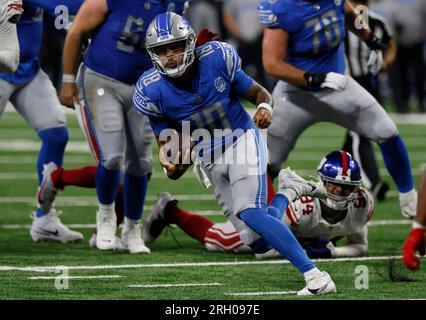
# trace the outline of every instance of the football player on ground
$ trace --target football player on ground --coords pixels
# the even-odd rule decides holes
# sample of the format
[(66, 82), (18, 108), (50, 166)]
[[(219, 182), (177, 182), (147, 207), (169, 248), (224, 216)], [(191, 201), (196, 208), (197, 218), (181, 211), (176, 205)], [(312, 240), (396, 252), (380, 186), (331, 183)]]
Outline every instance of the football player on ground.
[(302, 1), (282, 0), (272, 1), (262, 0), (258, 9), (260, 23), (265, 27), (263, 43), (263, 63), (267, 73), (279, 79), (273, 93), (276, 104), (274, 111), (274, 121), (268, 130), (269, 162), (269, 172), (272, 179), (278, 175), (282, 162), (286, 160), (290, 151), (303, 131), (314, 123), (325, 121), (334, 123), (365, 136), (379, 143), (385, 164), (399, 191), (401, 212), (404, 216), (413, 218), (416, 212), (417, 194), (414, 188), (408, 152), (395, 124), (374, 97), (349, 76), (344, 75), (345, 67), (343, 44), (347, 28), (363, 39), (372, 50), (368, 65), (372, 74), (376, 74), (381, 66), (383, 45), (349, 3), (344, 0), (320, 0)]
[[(290, 227), (296, 237), (305, 249), (310, 258), (351, 257), (361, 256), (368, 250), (367, 223), (373, 214), (374, 206), (374, 199), (368, 191), (361, 187), (360, 169), (356, 161), (350, 154), (343, 151), (334, 151), (325, 156), (317, 170), (318, 175), (327, 190), (327, 197), (323, 199), (315, 199), (311, 197), (303, 196), (289, 204), (281, 218), (282, 222)], [(240, 253), (253, 252), (250, 248), (243, 243), (237, 231), (229, 221), (222, 223), (214, 223), (202, 216), (188, 212), (176, 205), (177, 201), (168, 193), (161, 193), (158, 198), (156, 206), (144, 222), (143, 231), (144, 240), (148, 243), (152, 243), (168, 225), (175, 224), (186, 233), (203, 244), (207, 250)], [(274, 250), (263, 255), (255, 255), (259, 258), (274, 257), (281, 256)], [(336, 247), (335, 242), (343, 237), (347, 238), (347, 245)]]
[[(152, 1), (140, 2), (128, 0), (86, 0), (81, 7), (67, 35), (64, 50), (64, 69), (63, 84), (60, 96), (61, 101), (66, 107), (74, 108), (77, 104), (79, 115), (84, 124), (86, 136), (98, 162), (96, 177), (96, 186), (99, 203), (99, 209), (97, 213), (97, 248), (103, 250), (116, 249), (116, 217), (114, 211), (116, 193), (120, 183), (120, 167), (125, 164), (125, 172), (123, 182), (125, 220), (121, 236), (121, 242), (130, 253), (150, 253), (141, 236), (140, 221), (147, 189), (148, 175), (151, 171), (151, 146), (152, 134), (147, 117), (138, 115), (132, 104), (134, 85), (141, 74), (153, 66), (144, 46), (146, 29), (150, 21), (158, 14), (172, 8), (180, 12), (183, 10), (185, 1)], [(82, 47), (82, 41), (92, 33), (92, 40), (86, 54), (77, 80), (78, 63)]]
[(418, 199), (417, 214), (413, 222), (412, 228), (404, 244), (403, 251), (403, 262), (406, 267), (412, 270), (418, 270), (420, 267), (420, 260), (415, 256), (417, 250), (421, 256), (425, 256), (426, 238), (425, 240), (426, 218), (426, 169), (422, 176), (419, 190)]
[[(191, 152), (196, 155), (195, 161), (212, 184), (217, 200), (240, 234), (242, 241), (256, 252), (263, 253), (274, 248), (289, 260), (305, 276), (306, 287), (297, 294), (302, 295), (324, 294), (336, 292), (336, 287), (328, 274), (317, 269), (292, 234), (288, 227), (275, 217), (287, 206), (289, 200), (304, 195), (321, 197), (326, 195), (323, 186), (305, 181), (290, 172), (283, 171), (279, 176), (280, 187), (288, 184), (292, 187), (279, 192), (268, 207), (266, 203), (266, 147), (260, 133), (255, 124), (260, 128), (267, 128), (272, 120), (272, 98), (269, 93), (241, 70), (241, 61), (233, 47), (221, 42), (208, 42), (195, 50), (195, 33), (187, 20), (176, 14), (168, 13), (158, 15), (148, 28), (145, 45), (153, 61), (154, 68), (144, 73), (138, 81), (134, 98), (134, 105), (139, 112), (148, 116), (158, 144), (160, 162), (167, 176), (172, 179), (179, 179), (192, 164), (186, 156), (190, 149), (186, 148), (177, 152), (179, 161), (173, 161), (167, 157), (165, 135), (171, 134), (172, 128), (182, 134), (187, 129), (193, 140), (194, 146)], [(240, 96), (258, 106), (256, 113), (252, 120), (241, 104)]]
[(23, 11), (22, 2), (21, 0), (0, 0), (0, 73), (14, 73), (18, 67), (20, 54), (18, 37), (16, 28), (16, 24), (20, 17)]
[[(51, 82), (39, 66), (38, 56), (42, 39), (43, 21), (43, 9), (27, 1), (23, 0), (24, 12), (17, 23), (20, 51), (20, 62), (16, 72), (10, 74), (0, 73), (0, 115), (4, 112), (7, 102), (10, 101), (16, 109), (37, 133), (42, 142), (37, 163), (38, 182), (40, 186), (42, 178), (43, 165), (53, 161), (58, 167), (62, 165), (64, 152), (68, 139), (68, 131), (66, 127), (65, 113), (57, 97)], [(30, 232), (33, 241), (44, 240), (54, 240), (64, 242), (79, 240), (83, 238), (81, 233), (70, 230), (60, 222), (56, 210), (52, 208), (46, 212), (39, 207), (34, 215), (34, 218)]]

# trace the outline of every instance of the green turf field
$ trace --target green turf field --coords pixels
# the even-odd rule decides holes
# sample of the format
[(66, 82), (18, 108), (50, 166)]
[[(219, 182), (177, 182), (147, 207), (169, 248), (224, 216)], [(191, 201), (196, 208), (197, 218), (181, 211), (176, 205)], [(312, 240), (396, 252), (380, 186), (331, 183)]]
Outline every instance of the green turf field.
[[(96, 202), (95, 190), (81, 189), (69, 187), (57, 199), (57, 209), (64, 211), (61, 218), (64, 223), (80, 225), (78, 230), (84, 233), (85, 239), (81, 243), (65, 244), (44, 242), (33, 243), (29, 235), (30, 216), (35, 206), (36, 175), (35, 166), (39, 142), (37, 136), (16, 113), (6, 113), (0, 122), (0, 299), (216, 299), (220, 300), (241, 299), (298, 299), (293, 293), (304, 286), (303, 278), (290, 264), (277, 260), (259, 261), (250, 255), (240, 255), (207, 252), (203, 246), (177, 229), (164, 234), (151, 246), (152, 255), (132, 255), (120, 252), (103, 252), (89, 248), (87, 241), (90, 237), (92, 226), (95, 222)], [(331, 274), (337, 286), (338, 294), (315, 299), (412, 299), (426, 298), (426, 265), (417, 273), (406, 271), (399, 262), (402, 244), (409, 230), (409, 223), (400, 214), (395, 186), (391, 183), (392, 191), (386, 203), (377, 204), (372, 224), (369, 229), (369, 251), (365, 258), (319, 261), (318, 266)], [(208, 215), (213, 221), (225, 221), (210, 190), (202, 188), (190, 172), (179, 181), (166, 180), (156, 163), (156, 170), (150, 183), (144, 217), (155, 200), (156, 194), (162, 191), (168, 191), (181, 199), (180, 204), (188, 210)], [(314, 174), (317, 163), (324, 154), (340, 147), (343, 140), (344, 130), (336, 126), (328, 124), (319, 124), (306, 131), (293, 151), (287, 164), (304, 176)], [(417, 185), (420, 173), (426, 162), (426, 126), (413, 122), (397, 124), (411, 152), (413, 171)], [(73, 115), (68, 115), (70, 142), (65, 158), (65, 168), (75, 168), (93, 163), (77, 123)], [(68, 289), (56, 289), (67, 283), (55, 278), (64, 274), (58, 266), (66, 266), (69, 278)], [(383, 165), (378, 148), (376, 150), (381, 169)], [(385, 181), (391, 182), (390, 178), (382, 168)]]

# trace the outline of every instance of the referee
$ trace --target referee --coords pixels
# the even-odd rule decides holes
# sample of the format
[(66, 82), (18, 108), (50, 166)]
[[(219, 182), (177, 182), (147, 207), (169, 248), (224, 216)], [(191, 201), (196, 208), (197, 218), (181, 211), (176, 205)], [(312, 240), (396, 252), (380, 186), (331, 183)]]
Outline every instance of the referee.
[[(350, 152), (361, 165), (363, 180), (366, 187), (370, 190), (377, 200), (384, 201), (386, 192), (389, 190), (389, 185), (385, 182), (381, 181), (377, 164), (370, 140), (351, 131), (346, 134), (346, 139), (343, 146), (344, 150)], [(369, 92), (379, 101), (381, 100), (378, 87), (378, 76), (371, 75), (368, 71), (367, 64), (370, 52), (369, 48), (363, 41), (353, 34), (348, 32), (345, 42), (345, 48), (348, 70), (353, 78)], [(352, 4), (357, 8), (363, 10), (361, 6), (365, 6), (363, 11), (368, 14), (368, 22), (371, 29), (377, 37), (381, 39), (386, 46), (383, 52), (383, 62), (381, 72), (384, 72), (388, 70), (389, 65), (393, 63), (396, 57), (396, 41), (394, 40), (393, 33), (385, 18), (367, 9), (369, 0), (351, 0)]]

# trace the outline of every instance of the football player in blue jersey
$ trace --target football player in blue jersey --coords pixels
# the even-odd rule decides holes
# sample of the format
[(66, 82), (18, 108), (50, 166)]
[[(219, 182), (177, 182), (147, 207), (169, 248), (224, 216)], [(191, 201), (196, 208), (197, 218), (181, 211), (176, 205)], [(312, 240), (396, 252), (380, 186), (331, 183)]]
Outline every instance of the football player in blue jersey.
[(374, 97), (349, 76), (345, 75), (345, 65), (343, 45), (347, 29), (359, 36), (372, 49), (368, 65), (371, 74), (376, 74), (381, 68), (383, 43), (372, 32), (361, 15), (356, 14), (351, 4), (344, 0), (295, 1), (291, 0), (264, 0), (259, 3), (258, 14), (260, 23), (265, 27), (263, 45), (263, 62), (266, 72), (279, 79), (273, 93), (276, 104), (274, 112), (274, 121), (268, 131), (269, 161), (269, 171), (272, 178), (278, 175), (282, 162), (286, 160), (289, 153), (304, 130), (312, 124), (322, 121), (335, 123), (378, 142), (385, 164), (399, 191), (401, 213), (407, 217), (415, 217), (417, 197), (413, 182), (408, 152), (395, 124)]
[(19, 64), (19, 44), (16, 27), (16, 24), (23, 11), (22, 2), (21, 0), (9, 0), (0, 2), (0, 72), (7, 73), (11, 73), (15, 72)]
[[(142, 75), (137, 84), (134, 99), (135, 108), (142, 114), (148, 116), (159, 146), (159, 158), (167, 176), (177, 180), (192, 164), (185, 155), (189, 153), (190, 146), (184, 147), (185, 141), (181, 141), (182, 147), (172, 155), (168, 153), (169, 143), (173, 143), (176, 131), (181, 138), (191, 137), (193, 159), (204, 182), (208, 179), (214, 189), (215, 195), (222, 209), (238, 231), (243, 242), (259, 253), (274, 248), (291, 261), (305, 277), (307, 286), (298, 293), (304, 295), (335, 293), (336, 288), (328, 273), (319, 271), (306, 255), (289, 229), (277, 218), (291, 200), (303, 195), (325, 196), (324, 186), (303, 180), (291, 171), (284, 171), (279, 175), (280, 185), (288, 187), (280, 189), (270, 206), (266, 206), (266, 146), (260, 133), (255, 124), (261, 129), (270, 126), (273, 101), (269, 92), (244, 73), (241, 68), (241, 61), (233, 47), (221, 42), (209, 42), (195, 49), (195, 33), (186, 19), (176, 14), (168, 13), (158, 15), (148, 28), (145, 45), (152, 59), (154, 67)], [(246, 112), (240, 101), (240, 96), (258, 106), (253, 119)]]
[[(11, 74), (0, 73), (0, 115), (4, 112), (7, 102), (10, 101), (16, 109), (37, 133), (42, 142), (37, 163), (37, 171), (40, 186), (42, 179), (43, 165), (53, 161), (58, 166), (62, 165), (64, 152), (68, 139), (68, 134), (65, 115), (52, 84), (45, 73), (40, 69), (38, 56), (42, 39), (43, 19), (43, 9), (25, 0), (23, 4), (24, 12), (17, 24), (17, 28), (20, 50), (20, 62), (16, 71)], [(83, 238), (82, 233), (71, 231), (61, 223), (54, 208), (44, 212), (40, 207), (36, 211), (30, 233), (34, 241), (49, 239), (64, 242), (79, 240)]]
[[(114, 213), (115, 196), (120, 182), (120, 168), (125, 165), (124, 182), (124, 202), (125, 220), (121, 236), (121, 242), (130, 253), (150, 253), (141, 236), (140, 222), (148, 183), (148, 175), (151, 170), (151, 148), (152, 132), (147, 117), (138, 115), (132, 105), (134, 86), (140, 74), (152, 67), (151, 61), (144, 47), (144, 40), (147, 26), (157, 14), (171, 10), (182, 11), (186, 1), (178, 0), (173, 1), (93, 0), (86, 0), (81, 7), (66, 37), (63, 60), (64, 64), (63, 84), (59, 100), (66, 106), (72, 108), (77, 105), (91, 147), (98, 161), (96, 180), (96, 186), (99, 203), (99, 209), (97, 213), (97, 248), (103, 250), (116, 249), (116, 217)], [(91, 36), (91, 42), (85, 55), (83, 64), (76, 80), (79, 59), (82, 48), (82, 40)]]

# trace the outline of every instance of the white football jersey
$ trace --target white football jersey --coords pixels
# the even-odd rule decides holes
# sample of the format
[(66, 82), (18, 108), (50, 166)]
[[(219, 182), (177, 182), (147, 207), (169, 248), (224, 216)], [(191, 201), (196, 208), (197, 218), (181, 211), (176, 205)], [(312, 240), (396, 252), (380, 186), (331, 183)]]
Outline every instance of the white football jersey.
[(353, 205), (348, 210), (346, 217), (342, 220), (335, 224), (328, 223), (321, 215), (321, 209), (320, 200), (305, 196), (303, 196), (298, 200), (290, 204), (287, 208), (282, 220), (285, 224), (289, 225), (292, 231), (297, 238), (315, 238), (320, 236), (329, 240), (342, 237), (361, 232), (367, 223), (373, 213), (374, 207), (374, 200), (371, 194), (362, 187), (358, 193)]

